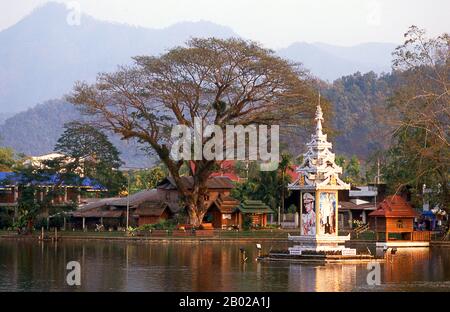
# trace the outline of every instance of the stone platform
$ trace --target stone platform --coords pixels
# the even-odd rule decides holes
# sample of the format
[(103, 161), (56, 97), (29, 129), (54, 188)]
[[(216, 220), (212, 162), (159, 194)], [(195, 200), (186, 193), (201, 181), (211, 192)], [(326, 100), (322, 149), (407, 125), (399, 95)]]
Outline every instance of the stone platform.
[(323, 252), (340, 253), (338, 254), (352, 256), (356, 255), (356, 249), (348, 248), (344, 246), (346, 241), (350, 240), (350, 235), (346, 236), (324, 235), (308, 236), (304, 235), (298, 236), (294, 236), (288, 235), (288, 240), (293, 242), (296, 244), (292, 247), (288, 248), (290, 255), (301, 255), (307, 252), (309, 253), (314, 252), (318, 253)]
[(295, 255), (284, 253), (280, 253), (274, 252), (256, 259), (259, 261), (288, 261), (292, 263), (309, 264), (315, 264), (324, 265), (334, 263), (351, 264), (355, 264), (366, 263), (375, 261), (379, 262), (383, 262), (386, 260), (382, 257), (376, 257), (372, 255), (324, 255), (320, 254), (302, 255)]

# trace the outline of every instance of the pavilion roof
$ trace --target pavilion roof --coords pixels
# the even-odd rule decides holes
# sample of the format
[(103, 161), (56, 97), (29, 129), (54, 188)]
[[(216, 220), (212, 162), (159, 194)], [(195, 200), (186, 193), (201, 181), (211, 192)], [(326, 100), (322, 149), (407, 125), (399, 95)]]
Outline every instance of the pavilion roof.
[(397, 195), (392, 195), (387, 197), (378, 205), (377, 209), (369, 214), (369, 216), (390, 217), (409, 217), (413, 218), (418, 216), (418, 214), (401, 196)]
[(274, 212), (271, 208), (261, 201), (259, 200), (244, 200), (238, 207), (237, 209), (243, 213), (255, 213), (259, 214), (266, 213), (274, 213)]
[(220, 197), (215, 200), (215, 204), (221, 212), (222, 213), (231, 213), (239, 206), (240, 202), (237, 200), (229, 196), (227, 196), (223, 198)]

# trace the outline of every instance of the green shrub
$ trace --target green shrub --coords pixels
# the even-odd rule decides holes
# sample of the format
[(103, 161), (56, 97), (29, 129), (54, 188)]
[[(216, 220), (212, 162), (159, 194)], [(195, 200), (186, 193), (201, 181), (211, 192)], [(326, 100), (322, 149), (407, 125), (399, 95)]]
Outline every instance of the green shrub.
[(0, 229), (5, 229), (11, 227), (13, 224), (13, 219), (7, 212), (1, 211), (0, 214)]
[(163, 219), (161, 219), (157, 222), (159, 223), (151, 224), (145, 224), (139, 227), (138, 230), (141, 231), (161, 230), (172, 230), (176, 227), (177, 223), (176, 220), (171, 219), (167, 220)]

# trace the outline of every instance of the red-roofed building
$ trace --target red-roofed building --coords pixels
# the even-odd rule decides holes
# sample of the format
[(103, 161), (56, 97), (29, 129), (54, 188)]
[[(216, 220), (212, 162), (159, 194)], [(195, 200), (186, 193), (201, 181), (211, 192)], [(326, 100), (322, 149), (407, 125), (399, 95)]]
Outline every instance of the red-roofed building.
[[(241, 178), (236, 174), (235, 164), (236, 165), (234, 160), (224, 160), (220, 162), (220, 164), (219, 169), (211, 174), (210, 177), (226, 177), (230, 179), (231, 181), (236, 182), (241, 182)], [(195, 171), (195, 162), (191, 161), (190, 163), (191, 169), (194, 173)]]
[(286, 172), (287, 175), (291, 178), (291, 182), (293, 182), (297, 180), (298, 178), (298, 172), (296, 172), (296, 171), (299, 166), (295, 165), (293, 166), (291, 167), (293, 168), (288, 168)]
[(378, 205), (377, 209), (369, 214), (369, 227), (376, 232), (378, 241), (381, 238), (386, 241), (394, 239), (388, 234), (394, 234), (397, 239), (412, 241), (426, 241), (430, 239), (430, 233), (425, 231), (414, 232), (414, 219), (419, 215), (400, 195), (392, 195), (387, 197)]

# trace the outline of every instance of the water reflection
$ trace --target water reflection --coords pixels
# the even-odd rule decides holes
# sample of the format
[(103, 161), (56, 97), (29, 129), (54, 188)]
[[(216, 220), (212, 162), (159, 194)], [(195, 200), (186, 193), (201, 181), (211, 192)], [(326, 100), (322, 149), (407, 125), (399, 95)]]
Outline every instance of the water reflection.
[[(388, 254), (386, 263), (381, 265), (382, 286), (366, 286), (367, 271), (366, 264), (357, 264), (303, 265), (285, 262), (256, 262), (257, 251), (254, 244), (220, 243), (199, 242), (195, 243), (137, 243), (90, 241), (64, 241), (57, 244), (48, 242), (2, 240), (0, 244), (0, 291), (139, 291), (366, 291), (389, 290), (450, 290), (450, 248), (431, 248), (399, 249), (395, 255)], [(76, 260), (80, 262), (82, 270), (81, 286), (77, 287), (66, 286), (66, 263)], [(239, 248), (245, 248), (248, 258), (247, 262), (242, 262)], [(266, 251), (271, 247), (263, 246)]]

